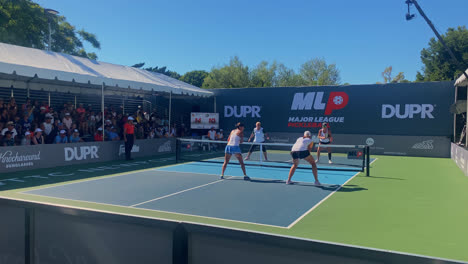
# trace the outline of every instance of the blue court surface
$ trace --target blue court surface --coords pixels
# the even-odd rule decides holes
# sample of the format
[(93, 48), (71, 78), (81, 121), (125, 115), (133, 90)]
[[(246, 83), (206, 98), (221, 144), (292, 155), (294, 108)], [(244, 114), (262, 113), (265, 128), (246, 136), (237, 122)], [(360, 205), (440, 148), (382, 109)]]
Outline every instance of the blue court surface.
[(119, 175), (33, 190), (24, 193), (28, 194), (129, 207), (168, 212), (179, 214), (189, 215), (289, 228), (315, 207), (332, 193), (358, 173), (354, 171), (325, 171), (319, 170), (319, 176), (322, 186), (315, 186), (311, 169), (298, 169), (292, 179), (295, 183), (291, 185), (284, 184), (289, 172), (289, 168), (247, 167), (247, 173), (253, 180), (245, 182), (242, 177), (243, 173), (238, 165), (230, 164), (226, 171), (224, 180), (219, 179), (221, 164), (210, 163), (192, 162)]

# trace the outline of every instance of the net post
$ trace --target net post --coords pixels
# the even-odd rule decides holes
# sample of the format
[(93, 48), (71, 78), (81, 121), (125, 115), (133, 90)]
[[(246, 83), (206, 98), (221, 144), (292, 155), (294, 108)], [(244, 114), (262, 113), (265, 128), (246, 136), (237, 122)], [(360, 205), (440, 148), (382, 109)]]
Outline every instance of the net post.
[(368, 146), (366, 146), (366, 164), (367, 162), (366, 166), (367, 168), (366, 172), (366, 176), (370, 176), (370, 147)]
[(361, 172), (364, 172), (366, 167), (366, 147), (363, 147), (362, 152), (363, 150), (362, 165)]
[(176, 142), (176, 163), (179, 163), (180, 157), (181, 146), (181, 142), (177, 137)]

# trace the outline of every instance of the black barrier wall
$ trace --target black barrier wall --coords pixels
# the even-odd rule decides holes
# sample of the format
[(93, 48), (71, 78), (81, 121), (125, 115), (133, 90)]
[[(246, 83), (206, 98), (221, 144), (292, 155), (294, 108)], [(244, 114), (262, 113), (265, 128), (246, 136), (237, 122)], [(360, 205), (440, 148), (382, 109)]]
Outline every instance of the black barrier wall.
[(347, 245), (261, 233), (204, 225), (122, 215), (76, 208), (0, 198), (0, 211), (10, 213), (5, 217), (0, 217), (0, 227), (11, 226), (11, 230), (2, 233), (0, 237), (0, 264), (21, 264), (44, 263), (55, 264), (74, 263), (79, 264), (110, 263), (114, 264), (125, 263), (166, 263), (170, 264), (205, 263), (236, 263), (250, 264), (267, 263), (271, 264), (290, 263), (351, 263), (355, 264), (388, 263), (410, 263), (414, 264), (431, 263), (463, 263), (455, 261)]
[[(125, 158), (124, 141), (115, 141), (113, 142), (92, 142), (64, 144), (40, 145), (25, 146), (5, 147), (0, 147), (0, 173), (3, 173), (42, 168), (46, 168), (79, 164), (117, 160)], [(175, 153), (175, 138), (169, 138), (165, 139), (156, 139), (136, 140), (132, 150), (132, 157), (141, 157)]]
[(334, 133), (341, 134), (396, 135), (413, 136), (451, 136), (453, 128), (453, 117), (448, 110), (454, 99), (454, 93), (453, 82), (427, 82), (424, 83), (380, 84), (368, 85), (328, 86), (275, 88), (216, 89), (215, 90), (217, 110), (220, 114), (221, 127), (227, 129), (232, 128), (236, 122), (243, 122), (249, 127), (254, 127), (255, 122), (261, 121), (266, 131), (297, 133), (309, 130), (314, 133), (318, 131), (322, 122), (329, 122)]

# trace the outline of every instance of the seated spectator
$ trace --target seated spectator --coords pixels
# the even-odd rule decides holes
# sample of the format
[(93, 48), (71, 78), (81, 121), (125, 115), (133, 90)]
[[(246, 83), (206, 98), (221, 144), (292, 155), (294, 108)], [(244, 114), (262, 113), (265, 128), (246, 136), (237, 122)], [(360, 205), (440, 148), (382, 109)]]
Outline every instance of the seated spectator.
[(77, 129), (75, 129), (69, 139), (70, 144), (71, 143), (75, 143), (82, 142), (84, 141), (80, 138), (79, 134), (79, 130)]
[(164, 132), (163, 134), (162, 127), (160, 126), (158, 126), (155, 131), (155, 138), (160, 138), (164, 137)]
[(68, 143), (68, 139), (66, 134), (66, 130), (61, 130), (59, 133), (59, 135), (57, 135), (54, 142), (55, 144), (59, 144)]
[(223, 129), (220, 129), (216, 136), (217, 140), (224, 140), (224, 138)]
[(14, 123), (12, 121), (8, 121), (10, 122), (7, 122), (7, 127), (5, 128), (1, 131), (1, 135), (3, 136), (7, 135), (4, 133), (8, 132), (11, 132), (13, 140), (15, 140), (15, 138), (17, 135), (18, 134), (16, 129), (14, 127)]
[(97, 130), (96, 134), (94, 136), (94, 141), (103, 141), (103, 131), (102, 127), (99, 127)]
[(110, 132), (109, 133), (109, 139), (112, 141), (119, 141), (120, 139), (119, 134), (118, 136), (117, 129), (114, 127), (112, 127)]
[(42, 131), (43, 133), (42, 129), (38, 128), (36, 128), (34, 135), (34, 137), (32, 139), (32, 145), (37, 145), (46, 143), (45, 142), (44, 137), (42, 135)]
[(28, 130), (24, 135), (25, 135), (21, 141), (21, 145), (32, 145), (31, 134)]
[(10, 131), (6, 131), (4, 135), (5, 136), (3, 140), (3, 146), (15, 146), (15, 141), (12, 135), (14, 134)]
[(176, 130), (177, 132), (176, 128), (176, 124), (173, 124), (171, 128), (169, 133), (169, 137), (176, 137), (177, 135)]
[(216, 134), (217, 134), (215, 129), (214, 127), (210, 127), (212, 128), (208, 131), (207, 138), (210, 140), (216, 140)]

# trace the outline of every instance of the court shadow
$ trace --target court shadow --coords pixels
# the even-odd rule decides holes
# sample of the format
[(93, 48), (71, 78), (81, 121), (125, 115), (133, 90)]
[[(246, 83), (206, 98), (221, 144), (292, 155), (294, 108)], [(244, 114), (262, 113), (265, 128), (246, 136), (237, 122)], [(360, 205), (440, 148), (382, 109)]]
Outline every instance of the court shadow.
[(358, 177), (369, 178), (381, 179), (396, 180), (406, 180), (406, 179), (394, 177), (390, 177), (378, 176), (374, 176), (370, 175), (372, 176), (360, 176)]

